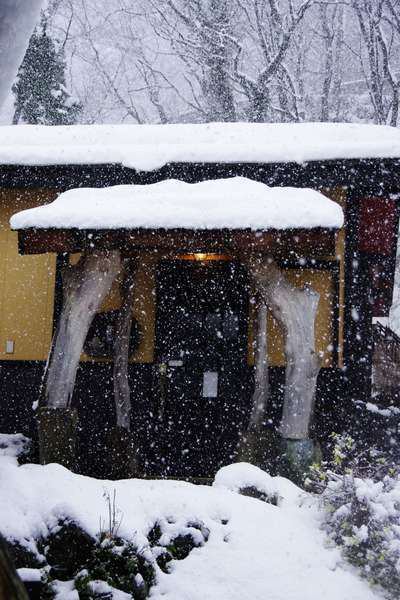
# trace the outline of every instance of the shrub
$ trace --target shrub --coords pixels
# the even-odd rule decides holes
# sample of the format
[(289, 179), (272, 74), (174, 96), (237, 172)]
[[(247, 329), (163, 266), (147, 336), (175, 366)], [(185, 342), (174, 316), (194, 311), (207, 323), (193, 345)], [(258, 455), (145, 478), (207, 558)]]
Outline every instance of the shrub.
[(371, 583), (381, 585), (386, 591), (388, 598), (400, 598), (400, 470), (389, 453), (372, 448), (360, 449), (352, 437), (333, 435), (332, 440), (331, 460), (312, 466), (306, 485), (311, 491), (320, 493), (321, 502), (323, 507), (323, 527), (332, 541), (341, 547), (343, 554), (348, 561), (359, 568), (362, 574)]
[(204, 545), (207, 541), (210, 533), (208, 529), (201, 521), (177, 522), (172, 519), (160, 518), (150, 529), (147, 534), (148, 545), (142, 543), (140, 547), (118, 535), (119, 527), (122, 519), (115, 507), (115, 496), (110, 506), (110, 517), (107, 524), (102, 523), (99, 534), (92, 538), (77, 522), (65, 518), (59, 521), (47, 537), (35, 540), (37, 548), (41, 555), (41, 561), (31, 552), (22, 547), (18, 541), (9, 540), (10, 553), (17, 559), (18, 567), (33, 567), (41, 570), (40, 600), (53, 600), (60, 595), (77, 590), (80, 600), (111, 600), (118, 591), (125, 592), (134, 600), (146, 600), (155, 582), (158, 568), (168, 573), (171, 560), (184, 560), (193, 549)]
[(20, 465), (30, 461), (33, 453), (33, 447), (32, 440), (20, 433), (14, 434), (4, 434), (0, 433), (0, 456), (11, 456), (17, 458)]

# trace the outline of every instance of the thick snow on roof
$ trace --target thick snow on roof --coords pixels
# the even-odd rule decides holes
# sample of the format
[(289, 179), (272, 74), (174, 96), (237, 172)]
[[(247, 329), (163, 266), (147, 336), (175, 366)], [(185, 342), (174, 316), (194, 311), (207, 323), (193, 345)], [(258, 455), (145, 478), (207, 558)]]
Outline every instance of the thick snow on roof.
[(400, 157), (400, 131), (393, 127), (360, 124), (317, 123), (279, 124), (231, 123), (211, 123), (207, 124), (130, 125), (102, 125), (50, 126), (21, 125), (0, 127), (0, 164), (47, 165), (116, 163), (139, 170), (153, 170), (172, 162), (198, 162), (225, 163), (248, 162), (263, 163), (302, 162), (319, 160), (365, 158), (391, 158)]
[(301, 188), (269, 187), (262, 183), (240, 177), (212, 180), (191, 184), (176, 180), (165, 180), (151, 185), (128, 185), (105, 188), (78, 188), (64, 192), (51, 204), (25, 210), (13, 216), (10, 221), (12, 229), (38, 228), (125, 229), (139, 228), (240, 229), (248, 228), (255, 230), (321, 227), (338, 228), (342, 226), (343, 216), (341, 207), (315, 190)]

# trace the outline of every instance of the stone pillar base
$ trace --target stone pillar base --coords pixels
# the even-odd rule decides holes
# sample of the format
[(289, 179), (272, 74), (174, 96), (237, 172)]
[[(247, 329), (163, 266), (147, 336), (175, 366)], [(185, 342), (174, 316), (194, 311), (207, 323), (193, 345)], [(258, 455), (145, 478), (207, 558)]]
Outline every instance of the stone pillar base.
[(321, 462), (322, 456), (319, 443), (309, 439), (288, 439), (282, 438), (280, 443), (281, 453), (278, 462), (278, 471), (279, 475), (286, 477), (298, 485), (302, 486), (306, 477), (309, 468), (312, 464)]
[(77, 451), (78, 415), (76, 409), (41, 407), (38, 412), (39, 452), (40, 464), (58, 463), (69, 469), (74, 470), (77, 466)]
[(109, 430), (107, 441), (108, 454), (106, 462), (110, 478), (115, 479), (136, 478), (142, 476), (138, 465), (137, 456), (137, 450), (134, 443), (132, 434), (128, 431), (121, 427), (114, 427)]
[(277, 444), (278, 440), (275, 432), (271, 429), (264, 427), (250, 427), (242, 436), (239, 444), (236, 458), (236, 462), (247, 462), (269, 472), (274, 471), (273, 467), (277, 454)]

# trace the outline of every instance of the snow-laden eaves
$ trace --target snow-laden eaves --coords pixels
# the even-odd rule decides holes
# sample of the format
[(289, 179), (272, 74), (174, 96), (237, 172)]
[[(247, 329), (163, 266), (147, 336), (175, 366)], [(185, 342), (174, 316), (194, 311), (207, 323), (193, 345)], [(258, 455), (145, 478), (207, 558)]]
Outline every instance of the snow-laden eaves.
[(227, 179), (211, 180), (191, 184), (176, 180), (165, 180), (151, 185), (128, 185), (103, 188), (78, 188), (64, 192), (50, 204), (22, 211), (14, 215), (10, 221), (12, 229), (42, 228), (71, 229), (133, 229), (137, 228), (152, 229), (246, 229), (257, 230), (301, 228), (340, 228), (343, 223), (343, 214), (340, 206), (315, 190), (303, 188), (279, 187), (273, 188), (252, 180), (240, 177)]
[(141, 171), (151, 171), (170, 163), (301, 163), (312, 161), (339, 159), (400, 158), (400, 130), (392, 127), (364, 124), (332, 123), (288, 123), (270, 124), (248, 123), (210, 123), (206, 124), (127, 125), (92, 125), (54, 126), (24, 125), (0, 127), (0, 165), (72, 165), (119, 164)]

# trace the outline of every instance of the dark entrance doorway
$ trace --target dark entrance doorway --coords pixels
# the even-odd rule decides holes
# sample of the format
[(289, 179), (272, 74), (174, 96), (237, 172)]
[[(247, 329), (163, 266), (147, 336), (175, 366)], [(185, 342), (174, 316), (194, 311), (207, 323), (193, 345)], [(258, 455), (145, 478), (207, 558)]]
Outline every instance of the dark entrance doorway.
[(156, 357), (159, 432), (158, 439), (158, 475), (204, 477), (212, 475), (220, 466), (233, 460), (239, 432), (242, 428), (248, 408), (250, 370), (247, 365), (248, 311), (248, 287), (246, 273), (240, 264), (226, 260), (172, 260), (161, 262), (158, 269), (157, 286)]

